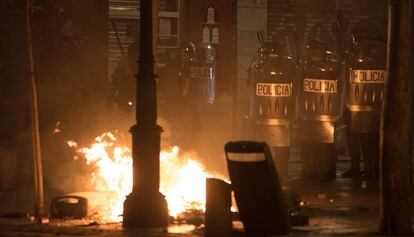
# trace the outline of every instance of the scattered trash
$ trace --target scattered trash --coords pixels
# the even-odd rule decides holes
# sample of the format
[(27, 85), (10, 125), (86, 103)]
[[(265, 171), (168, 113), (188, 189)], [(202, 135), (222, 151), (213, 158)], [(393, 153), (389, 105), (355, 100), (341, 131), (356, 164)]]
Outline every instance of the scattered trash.
[(309, 225), (309, 217), (304, 215), (298, 215), (300, 214), (292, 216), (290, 218), (290, 222), (291, 226), (305, 226)]
[(285, 201), (286, 199), (286, 204), (289, 210), (294, 209), (300, 208), (301, 204), (302, 203), (300, 194), (296, 192), (288, 191), (284, 191)]
[(98, 222), (94, 221), (90, 223), (85, 226), (96, 226), (100, 225)]
[(181, 224), (188, 224), (193, 225), (197, 227), (203, 224), (204, 224), (204, 219), (205, 215), (203, 211), (197, 210), (188, 210), (188, 211), (181, 213), (174, 219), (173, 217), (170, 217), (170, 222), (172, 219), (174, 223)]
[(318, 193), (318, 198), (322, 200), (327, 199), (327, 198), (326, 194), (322, 193), (320, 193), (319, 195)]
[(367, 182), (365, 180), (361, 182), (361, 188), (365, 189), (366, 187), (367, 189)]
[(0, 218), (6, 218), (15, 219), (26, 218), (30, 218), (30, 215), (28, 213), (20, 212), (12, 212), (8, 213), (0, 213)]
[(51, 222), (50, 221), (48, 217), (42, 217), (38, 219), (37, 220), (37, 224), (40, 225), (47, 225)]

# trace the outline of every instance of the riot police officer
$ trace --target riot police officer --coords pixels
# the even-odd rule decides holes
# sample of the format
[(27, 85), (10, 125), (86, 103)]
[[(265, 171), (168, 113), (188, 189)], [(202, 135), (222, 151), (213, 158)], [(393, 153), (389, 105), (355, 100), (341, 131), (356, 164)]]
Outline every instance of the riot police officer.
[(348, 147), (351, 159), (351, 169), (341, 175), (344, 177), (359, 177), (362, 173), (360, 169), (360, 157), (362, 153), (364, 164), (364, 174), (366, 178), (378, 177), (379, 167), (378, 163), (379, 157), (379, 131), (381, 111), (381, 106), (383, 97), (384, 83), (387, 78), (387, 74), (385, 70), (386, 64), (386, 41), (382, 38), (369, 33), (367, 29), (360, 28), (355, 30), (352, 36), (352, 46), (347, 60), (348, 67), (346, 85), (346, 109), (344, 115), (345, 120), (347, 124), (347, 135)]
[(179, 79), (180, 95), (177, 103), (180, 108), (172, 125), (176, 124), (177, 128), (174, 133), (177, 141), (181, 147), (190, 149), (196, 145), (199, 140), (200, 131), (202, 130), (202, 125), (199, 112), (202, 107), (199, 106), (202, 104), (210, 104), (215, 102), (215, 77), (216, 59), (214, 47), (210, 44), (196, 44), (192, 42), (182, 42), (180, 49), (180, 60)]
[(134, 111), (135, 106), (136, 81), (136, 77), (138, 74), (138, 65), (137, 61), (139, 53), (139, 37), (133, 42), (128, 47), (127, 57), (121, 59), (118, 63), (114, 71), (111, 76), (113, 89), (112, 96), (115, 107), (116, 105), (116, 110), (124, 112), (130, 114)]
[(255, 139), (264, 141), (268, 144), (272, 151), (275, 164), (279, 174), (282, 178), (288, 176), (288, 167), (290, 136), (290, 129), (291, 121), (295, 115), (294, 83), (296, 76), (295, 66), (291, 59), (286, 56), (284, 45), (277, 42), (264, 43), (259, 52), (258, 56), (249, 67), (249, 75), (248, 84), (251, 90), (251, 96), (250, 119), (254, 129), (254, 135)]
[(303, 179), (318, 178), (322, 180), (330, 180), (335, 178), (336, 160), (336, 156), (334, 146), (334, 135), (335, 121), (342, 116), (343, 100), (343, 89), (340, 63), (335, 55), (329, 51), (326, 45), (320, 41), (316, 40), (311, 40), (306, 47), (305, 58), (300, 78), (300, 89), (298, 93), (297, 107), (302, 129), (301, 141), (302, 175)]
[(183, 96), (194, 102), (213, 103), (215, 99), (215, 66), (216, 60), (214, 47), (209, 44), (201, 44), (197, 45), (193, 43), (190, 43), (183, 47), (181, 52), (182, 64), (181, 75), (183, 79)]

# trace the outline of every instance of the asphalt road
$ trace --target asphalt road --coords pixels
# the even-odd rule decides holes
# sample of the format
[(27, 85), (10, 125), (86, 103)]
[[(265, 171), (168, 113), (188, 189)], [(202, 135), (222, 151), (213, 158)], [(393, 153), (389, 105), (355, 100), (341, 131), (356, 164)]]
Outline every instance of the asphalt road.
[[(309, 217), (309, 225), (293, 227), (290, 236), (364, 236), (369, 235), (380, 236), (377, 232), (379, 221), (378, 209), (379, 205), (378, 182), (373, 181), (346, 179), (340, 178), (340, 173), (349, 168), (349, 159), (345, 156), (339, 157), (337, 165), (337, 178), (333, 181), (327, 182), (300, 180), (299, 177), (301, 166), (297, 158), (297, 154), (293, 154), (289, 166), (290, 178), (284, 183), (284, 187), (299, 193), (304, 205), (299, 213)], [(87, 220), (52, 220), (48, 225), (40, 226), (29, 218), (16, 216), (12, 218), (0, 218), (0, 236), (40, 236), (44, 237), (55, 236), (129, 236), (143, 237), (147, 236), (204, 236), (203, 225), (196, 227), (192, 225), (171, 225), (165, 230), (153, 230), (123, 229), (121, 223), (100, 224)], [(23, 213), (32, 211), (32, 194), (30, 190), (11, 190), (0, 192), (0, 213), (19, 212)], [(234, 236), (247, 236), (242, 233), (241, 222), (234, 222)], [(49, 200), (55, 193), (51, 190), (47, 198)]]

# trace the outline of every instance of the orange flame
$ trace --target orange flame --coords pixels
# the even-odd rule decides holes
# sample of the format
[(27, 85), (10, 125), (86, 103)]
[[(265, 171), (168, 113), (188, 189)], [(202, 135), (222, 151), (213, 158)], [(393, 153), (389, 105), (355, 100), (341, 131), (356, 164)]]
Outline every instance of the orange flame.
[[(87, 164), (94, 167), (91, 177), (91, 181), (98, 191), (111, 191), (117, 194), (110, 204), (110, 213), (106, 216), (101, 218), (110, 221), (122, 221), (123, 205), (125, 198), (132, 190), (132, 163), (131, 150), (127, 147), (120, 144), (114, 134), (110, 133), (105, 133), (96, 138), (94, 143), (89, 147), (79, 148), (77, 150), (86, 160)], [(170, 215), (174, 217), (187, 210), (200, 210), (204, 211), (205, 205), (205, 179), (212, 176), (205, 171), (203, 165), (187, 156), (180, 156), (179, 149), (176, 145), (169, 151), (161, 151), (160, 156), (160, 190), (166, 197), (168, 204)], [(67, 144), (72, 147), (77, 147), (78, 143), (68, 140)]]

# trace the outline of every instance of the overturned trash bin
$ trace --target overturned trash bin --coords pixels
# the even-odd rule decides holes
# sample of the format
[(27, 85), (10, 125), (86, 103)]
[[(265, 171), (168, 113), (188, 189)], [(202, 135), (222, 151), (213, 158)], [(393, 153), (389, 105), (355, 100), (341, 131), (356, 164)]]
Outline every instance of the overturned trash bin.
[(232, 231), (233, 227), (232, 224), (231, 201), (231, 188), (229, 184), (222, 180), (214, 178), (206, 178), (206, 201), (205, 224), (205, 237), (228, 237), (232, 235)]
[(275, 168), (269, 148), (266, 143), (262, 142), (244, 141), (239, 141), (235, 142), (230, 142), (225, 145), (226, 156), (231, 185), (239, 211), (240, 217), (248, 235), (265, 235), (272, 234), (281, 235), (288, 234), (290, 230), (290, 226), (288, 210), (277, 172)]
[(118, 197), (116, 192), (91, 191), (89, 192), (80, 192), (70, 193), (60, 196), (53, 198), (50, 205), (50, 217), (54, 219), (81, 219), (85, 218), (96, 221), (101, 222), (117, 222), (121, 220), (121, 219), (117, 214), (114, 203), (115, 203)]
[(88, 202), (87, 198), (75, 195), (65, 195), (67, 196), (62, 196), (54, 198), (51, 203), (50, 214), (52, 218), (61, 219), (68, 219), (66, 218), (75, 219), (81, 219), (87, 217), (88, 213)]

